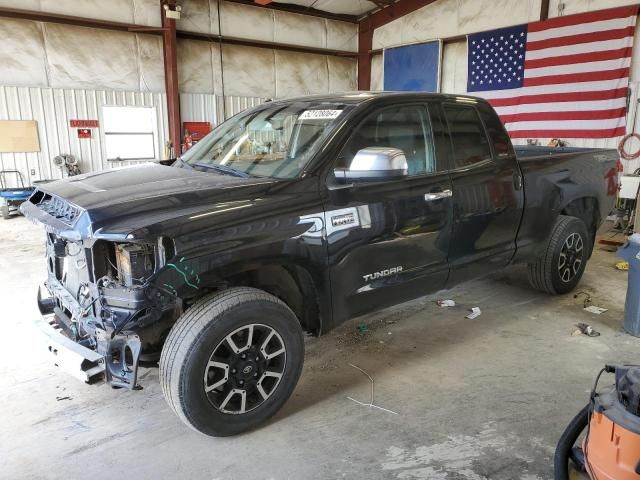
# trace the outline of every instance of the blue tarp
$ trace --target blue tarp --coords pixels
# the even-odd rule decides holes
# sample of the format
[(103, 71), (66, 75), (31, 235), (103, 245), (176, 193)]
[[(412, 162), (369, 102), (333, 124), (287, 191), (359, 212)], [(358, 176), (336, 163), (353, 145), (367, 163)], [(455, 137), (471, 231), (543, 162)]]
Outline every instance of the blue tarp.
[(0, 190), (0, 197), (12, 200), (19, 199), (26, 199), (31, 196), (33, 192), (33, 188), (29, 189), (21, 190), (12, 189)]
[(384, 49), (384, 90), (399, 91), (418, 91), (437, 92), (438, 84), (438, 69), (440, 57), (440, 41), (431, 42)]

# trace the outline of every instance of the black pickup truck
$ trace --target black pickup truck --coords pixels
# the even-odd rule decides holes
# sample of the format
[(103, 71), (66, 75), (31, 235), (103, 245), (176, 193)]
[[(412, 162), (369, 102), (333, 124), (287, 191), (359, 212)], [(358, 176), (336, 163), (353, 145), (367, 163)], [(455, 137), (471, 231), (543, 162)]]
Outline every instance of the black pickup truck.
[(484, 100), (465, 96), (360, 92), (268, 102), (223, 123), (170, 166), (154, 164), (82, 175), (39, 187), (22, 207), (24, 215), (45, 227), (47, 279), (38, 296), (43, 328), (57, 363), (88, 382), (101, 376), (114, 387), (137, 388), (138, 364), (159, 364), (160, 379), (167, 402), (186, 424), (208, 435), (231, 435), (251, 428), (273, 415), (291, 395), (302, 369), (304, 353), (303, 332), (320, 335), (348, 319), (494, 272), (514, 263), (527, 263), (532, 286), (554, 295), (569, 292), (578, 284), (592, 251), (596, 230), (612, 207), (617, 191), (617, 152), (613, 150), (530, 147), (515, 150), (497, 115)]

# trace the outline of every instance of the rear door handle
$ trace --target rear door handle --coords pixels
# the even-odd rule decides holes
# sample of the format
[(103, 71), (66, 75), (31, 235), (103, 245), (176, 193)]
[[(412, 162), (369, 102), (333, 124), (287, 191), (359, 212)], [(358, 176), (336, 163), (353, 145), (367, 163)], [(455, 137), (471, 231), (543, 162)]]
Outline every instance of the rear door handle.
[(513, 185), (515, 190), (521, 190), (523, 186), (523, 182), (522, 175), (518, 172), (514, 172), (513, 177)]
[(452, 196), (452, 190), (450, 189), (446, 189), (441, 191), (428, 193), (424, 195), (425, 201), (430, 201), (447, 198)]

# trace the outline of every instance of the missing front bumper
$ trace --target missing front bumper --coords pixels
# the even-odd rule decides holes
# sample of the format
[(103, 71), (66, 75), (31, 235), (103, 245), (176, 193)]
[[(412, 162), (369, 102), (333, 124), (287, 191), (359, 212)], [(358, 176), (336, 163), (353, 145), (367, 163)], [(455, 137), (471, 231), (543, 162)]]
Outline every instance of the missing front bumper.
[(105, 367), (103, 356), (73, 341), (62, 333), (54, 314), (44, 316), (34, 322), (35, 325), (44, 336), (45, 344), (48, 351), (52, 356), (53, 363), (68, 373), (82, 381), (88, 383), (93, 383), (104, 378)]
[[(92, 383), (104, 379), (114, 387), (133, 389), (137, 387), (137, 371), (141, 345), (139, 337), (131, 333), (116, 336), (110, 339), (103, 330), (99, 330), (97, 337), (97, 351), (86, 347), (74, 341), (63, 333), (65, 323), (64, 319), (59, 318), (59, 309), (55, 308), (55, 300), (49, 294), (46, 288), (39, 288), (37, 301), (42, 317), (33, 323), (44, 336), (46, 347), (53, 358), (53, 363), (68, 373), (86, 383)], [(132, 363), (126, 362), (127, 358), (131, 359)]]

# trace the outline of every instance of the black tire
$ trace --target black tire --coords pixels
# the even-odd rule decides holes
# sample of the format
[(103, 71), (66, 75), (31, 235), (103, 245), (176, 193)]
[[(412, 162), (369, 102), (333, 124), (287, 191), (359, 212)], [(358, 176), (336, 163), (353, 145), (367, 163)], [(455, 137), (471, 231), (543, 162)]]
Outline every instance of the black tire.
[(9, 206), (5, 204), (1, 206), (1, 211), (3, 219), (8, 220), (10, 217), (10, 211)]
[[(162, 390), (166, 400), (179, 418), (190, 427), (206, 435), (219, 436), (233, 435), (255, 428), (276, 413), (293, 392), (301, 373), (304, 359), (304, 349), (303, 334), (298, 320), (294, 313), (279, 299), (261, 290), (247, 287), (235, 287), (206, 297), (196, 303), (179, 318), (169, 334), (162, 351), (159, 366), (159, 373)], [(221, 394), (218, 390), (235, 387), (241, 372), (231, 376), (229, 368), (233, 361), (240, 361), (237, 355), (227, 363), (226, 380), (221, 387), (208, 393), (205, 390), (213, 353), (227, 344), (225, 338), (249, 325), (277, 332), (276, 338), (283, 343), (284, 356), (280, 355), (282, 374), (266, 399), (257, 396), (257, 387), (248, 385), (251, 379), (246, 380), (245, 393), (239, 400), (244, 411), (246, 398), (256, 398), (263, 402), (244, 413), (227, 413), (223, 411), (226, 404), (214, 405)], [(255, 362), (255, 372), (272, 368)], [(260, 356), (260, 362), (272, 362)], [(250, 387), (254, 392), (249, 396)]]
[[(535, 262), (528, 265), (528, 274), (530, 283), (534, 288), (554, 295), (567, 293), (573, 290), (579, 282), (584, 272), (591, 248), (591, 237), (583, 221), (575, 217), (560, 215), (556, 221), (544, 252)], [(562, 253), (567, 251), (567, 243), (572, 239), (581, 246), (580, 252)], [(570, 263), (569, 267), (564, 266), (566, 262)], [(578, 256), (581, 261), (577, 264)]]

